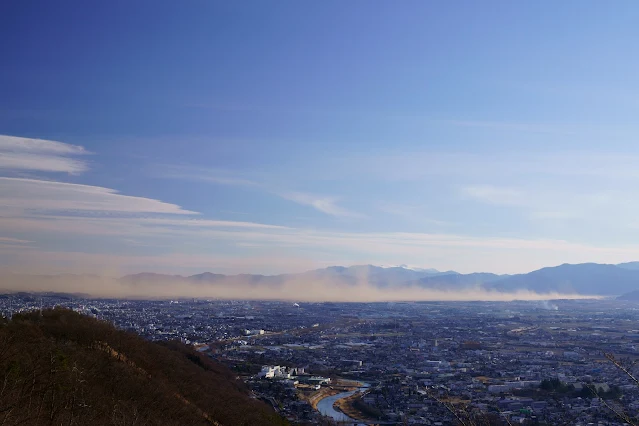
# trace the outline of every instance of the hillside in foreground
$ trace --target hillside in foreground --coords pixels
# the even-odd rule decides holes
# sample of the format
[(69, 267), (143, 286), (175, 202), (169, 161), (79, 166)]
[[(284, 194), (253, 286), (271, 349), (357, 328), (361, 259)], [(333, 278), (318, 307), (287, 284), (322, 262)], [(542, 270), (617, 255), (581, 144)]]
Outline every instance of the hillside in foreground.
[(0, 425), (11, 425), (145, 425), (279, 425), (288, 424), (267, 405), (250, 397), (249, 392), (230, 370), (178, 342), (160, 344), (146, 341), (134, 334), (118, 330), (109, 324), (63, 309), (56, 309), (15, 315), (10, 321), (0, 319)]

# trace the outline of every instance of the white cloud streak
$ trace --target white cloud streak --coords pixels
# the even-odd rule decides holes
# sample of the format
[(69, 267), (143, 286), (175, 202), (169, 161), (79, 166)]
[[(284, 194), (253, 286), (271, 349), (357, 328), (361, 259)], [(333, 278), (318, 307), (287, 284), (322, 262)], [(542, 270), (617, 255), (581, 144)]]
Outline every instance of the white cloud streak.
[(236, 176), (236, 174), (228, 171), (214, 168), (208, 168), (191, 166), (177, 165), (157, 165), (151, 169), (150, 174), (154, 177), (194, 181), (223, 185), (234, 186), (261, 187), (261, 184), (255, 180)]
[(333, 197), (320, 196), (308, 193), (298, 192), (284, 192), (277, 194), (281, 197), (299, 204), (309, 206), (323, 213), (333, 216), (343, 218), (361, 218), (365, 216), (341, 207), (337, 205), (338, 199)]
[(527, 201), (523, 192), (515, 188), (501, 187), (490, 185), (472, 185), (470, 186), (462, 187), (461, 190), (462, 195), (485, 203), (507, 205), (519, 205), (526, 204)]
[(87, 170), (86, 162), (72, 157), (89, 153), (83, 147), (54, 141), (0, 135), (0, 170), (23, 170), (47, 172), (65, 172), (71, 174), (78, 174)]
[(348, 157), (336, 159), (328, 163), (305, 165), (309, 173), (318, 173), (329, 168), (336, 178), (370, 179), (394, 182), (424, 181), (439, 176), (445, 176), (458, 181), (481, 179), (487, 181), (494, 179), (510, 179), (516, 177), (523, 177), (534, 180), (544, 176), (551, 176), (563, 179), (581, 177), (611, 180), (628, 179), (639, 180), (639, 168), (635, 167), (639, 160), (639, 153), (633, 152), (559, 151), (553, 152), (501, 152), (483, 153), (463, 152), (459, 153), (418, 151), (412, 152), (386, 152), (367, 157)]
[(75, 154), (84, 154), (88, 153), (83, 147), (55, 141), (17, 137), (14, 136), (0, 135), (0, 150), (23, 152), (44, 153), (48, 153), (60, 155)]
[(90, 211), (103, 212), (150, 213), (173, 214), (198, 214), (195, 212), (183, 209), (177, 205), (148, 198), (123, 195), (112, 189), (95, 186), (31, 179), (0, 177), (0, 212), (11, 209), (30, 210)]
[[(137, 244), (160, 247), (171, 247), (179, 252), (187, 246), (194, 252), (226, 251), (231, 247), (242, 247), (260, 255), (274, 256), (273, 251), (278, 251), (284, 260), (294, 252), (303, 251), (316, 260), (326, 259), (327, 252), (333, 257), (342, 256), (344, 261), (387, 264), (409, 263), (425, 267), (434, 266), (442, 269), (485, 270), (500, 272), (518, 272), (538, 266), (561, 263), (600, 260), (619, 262), (639, 258), (639, 248), (634, 246), (614, 247), (600, 247), (554, 239), (541, 239), (474, 237), (466, 235), (399, 232), (345, 232), (285, 227), (271, 224), (193, 218), (197, 213), (172, 204), (153, 199), (123, 195), (112, 189), (100, 187), (20, 178), (0, 178), (0, 233), (8, 244), (19, 244), (35, 235), (45, 235), (67, 239), (91, 236), (100, 236), (122, 247), (131, 246), (126, 242), (134, 236)], [(295, 194), (296, 202), (306, 203), (329, 214), (352, 216), (350, 212), (341, 211), (331, 200), (318, 203), (316, 198), (302, 194)], [(474, 188), (474, 193), (495, 202), (502, 196), (512, 197), (518, 194), (493, 188)], [(593, 202), (603, 202), (597, 196)], [(236, 256), (244, 256), (246, 252), (241, 252)]]
[(377, 210), (387, 214), (392, 215), (415, 224), (426, 225), (441, 227), (454, 225), (451, 222), (432, 218), (427, 216), (423, 206), (400, 204), (393, 204), (385, 203), (377, 206)]
[[(132, 236), (138, 246), (169, 247), (174, 253), (164, 256), (91, 254), (92, 264), (99, 265), (101, 258), (119, 267), (179, 268), (181, 263), (203, 268), (237, 268), (241, 271), (260, 272), (259, 268), (276, 265), (284, 273), (292, 253), (302, 252), (315, 261), (339, 258), (338, 263), (374, 263), (395, 264), (406, 263), (442, 269), (457, 269), (463, 272), (486, 270), (497, 272), (521, 272), (543, 266), (566, 262), (603, 261), (614, 263), (639, 258), (639, 247), (631, 246), (603, 247), (555, 239), (476, 237), (468, 235), (402, 232), (349, 232), (296, 228), (261, 223), (193, 218), (199, 213), (159, 200), (122, 194), (111, 188), (34, 179), (0, 177), (0, 229), (3, 257), (10, 254), (33, 264), (53, 258), (52, 252), (36, 248), (18, 249), (39, 234), (67, 239), (100, 236), (113, 247), (130, 247)], [(558, 207), (597, 206), (603, 208), (625, 194), (605, 192), (581, 195), (575, 194), (569, 199), (558, 192), (532, 197), (530, 188), (504, 187), (497, 185), (459, 185), (462, 195), (482, 202), (529, 208), (537, 206), (540, 218), (564, 217), (565, 213)], [(207, 174), (198, 172), (199, 177), (185, 173), (174, 178), (202, 181), (225, 185), (251, 187), (338, 218), (360, 218), (364, 216), (339, 206), (340, 198), (297, 191), (279, 190), (277, 185), (265, 185), (258, 179), (248, 179), (224, 172)], [(57, 142), (5, 138), (0, 140), (0, 153), (18, 153), (18, 159), (8, 156), (13, 169), (25, 168), (35, 155), (45, 157), (49, 162), (36, 160), (28, 170), (77, 172), (65, 162), (54, 170), (53, 159), (73, 160), (70, 156), (86, 153), (83, 148)], [(485, 170), (492, 171), (490, 166), (477, 162), (461, 176), (471, 177)], [(67, 259), (71, 269), (90, 257), (69, 254)], [(508, 171), (535, 170), (536, 166), (501, 164)], [(221, 257), (212, 254), (200, 257), (189, 254), (207, 252), (228, 253)], [(432, 173), (448, 173), (441, 164), (436, 164)], [(65, 254), (60, 247), (58, 256), (63, 259)], [(238, 248), (233, 257), (228, 248)], [(249, 258), (244, 248), (256, 256)], [(270, 259), (264, 263), (257, 259)]]
[(566, 220), (572, 220), (577, 232), (583, 234), (583, 227), (586, 222), (593, 228), (604, 230), (612, 236), (615, 231), (621, 234), (625, 233), (639, 213), (639, 203), (633, 195), (635, 189), (599, 189), (595, 190), (581, 187), (561, 187), (561, 185), (549, 186), (529, 183), (521, 187), (492, 185), (477, 185), (461, 186), (460, 191), (461, 197), (489, 205), (518, 209), (524, 218), (539, 222), (562, 222), (569, 225)]
[[(639, 258), (639, 246), (601, 247), (561, 240), (545, 239), (486, 238), (449, 234), (406, 233), (388, 232), (366, 233), (327, 231), (281, 227), (265, 224), (208, 220), (191, 220), (186, 218), (90, 217), (43, 216), (6, 218), (0, 219), (0, 232), (34, 232), (73, 238), (77, 236), (100, 236), (126, 247), (131, 236), (135, 236), (136, 241), (158, 247), (170, 247), (176, 256), (166, 258), (165, 268), (180, 268), (186, 265), (180, 258), (190, 258), (189, 265), (207, 256), (213, 259), (215, 255), (193, 256), (179, 253), (187, 246), (194, 253), (226, 253), (233, 246), (251, 250), (253, 261), (246, 260), (236, 272), (263, 272), (264, 263), (254, 260), (262, 257), (280, 260), (271, 264), (271, 270), (275, 264), (277, 272), (287, 272), (286, 261), (292, 254), (305, 253), (309, 259), (321, 262), (327, 259), (327, 252), (338, 263), (371, 263), (392, 264), (406, 262), (423, 267), (436, 267), (440, 269), (455, 269), (465, 272), (481, 270), (510, 273), (527, 271), (539, 267), (567, 262), (577, 263), (596, 260), (614, 263)], [(243, 251), (234, 255), (225, 255), (216, 263), (197, 263), (203, 270), (210, 268), (235, 268), (239, 258), (251, 257)], [(123, 266), (147, 264), (151, 270), (159, 264), (151, 256), (125, 256), (120, 260)], [(31, 259), (38, 259), (34, 253)], [(105, 260), (111, 256), (105, 253)]]
[(24, 240), (15, 238), (5, 237), (0, 237), (0, 244), (6, 244), (4, 243), (13, 244), (28, 244), (32, 242), (33, 241)]
[(270, 184), (260, 181), (237, 176), (227, 171), (216, 169), (210, 169), (197, 167), (179, 166), (165, 166), (157, 168), (162, 170), (153, 174), (165, 178), (188, 180), (228, 186), (237, 186), (253, 188), (276, 196), (289, 201), (302, 205), (311, 207), (320, 212), (332, 216), (342, 218), (361, 218), (365, 216), (337, 205), (339, 198), (335, 197), (312, 194), (307, 192), (282, 190), (278, 188), (278, 185)]

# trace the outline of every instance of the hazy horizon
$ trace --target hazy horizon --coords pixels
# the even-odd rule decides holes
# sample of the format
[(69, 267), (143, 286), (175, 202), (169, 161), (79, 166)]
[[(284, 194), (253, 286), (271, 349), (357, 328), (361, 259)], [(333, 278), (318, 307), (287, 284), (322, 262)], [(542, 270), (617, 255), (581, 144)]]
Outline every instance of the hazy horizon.
[(246, 282), (234, 282), (230, 285), (200, 284), (183, 281), (179, 282), (164, 283), (153, 280), (142, 280), (128, 285), (116, 279), (97, 277), (91, 278), (84, 276), (78, 282), (66, 279), (56, 280), (39, 280), (35, 277), (22, 276), (10, 277), (3, 275), (0, 291), (51, 292), (78, 294), (84, 294), (94, 297), (148, 299), (193, 298), (209, 298), (235, 300), (276, 300), (322, 302), (375, 302), (398, 301), (510, 301), (521, 300), (538, 301), (564, 299), (590, 299), (603, 297), (598, 295), (586, 295), (574, 293), (548, 292), (543, 293), (527, 290), (518, 290), (509, 292), (484, 289), (478, 286), (467, 287), (455, 290), (429, 289), (414, 287), (394, 287), (382, 288), (374, 286), (364, 280), (358, 282), (354, 285), (342, 285), (330, 280), (313, 280), (290, 279), (276, 285), (257, 285)]
[(162, 268), (156, 269), (133, 269), (116, 274), (112, 274), (104, 273), (99, 270), (84, 270), (75, 271), (67, 269), (56, 270), (56, 268), (50, 268), (41, 270), (31, 267), (20, 268), (10, 267), (0, 267), (0, 277), (2, 274), (31, 275), (49, 275), (53, 276), (66, 275), (80, 275), (99, 276), (107, 278), (122, 278), (127, 276), (147, 274), (154, 274), (167, 276), (184, 277), (184, 278), (209, 273), (230, 276), (255, 275), (260, 276), (278, 276), (300, 274), (313, 271), (331, 268), (352, 268), (369, 267), (387, 269), (391, 269), (396, 268), (419, 272), (420, 271), (435, 271), (439, 274), (454, 273), (459, 274), (488, 273), (506, 276), (512, 275), (525, 274), (546, 268), (552, 268), (564, 265), (597, 264), (618, 266), (627, 263), (634, 263), (639, 261), (628, 261), (630, 262), (610, 263), (589, 262), (577, 263), (572, 263), (564, 262), (557, 264), (545, 265), (537, 269), (521, 271), (509, 274), (507, 273), (500, 273), (488, 270), (476, 270), (465, 272), (461, 272), (455, 269), (441, 270), (435, 268), (411, 266), (404, 264), (393, 265), (357, 264), (328, 264), (324, 266), (320, 266), (310, 269), (299, 269), (283, 270), (271, 273), (264, 274), (247, 270), (229, 273), (218, 272), (214, 269), (195, 269), (191, 272), (177, 273), (162, 272)]
[(614, 264), (639, 260), (639, 197), (634, 196), (639, 180), (638, 107), (639, 59), (633, 54), (638, 33), (639, 5), (633, 2), (586, 6), (546, 1), (523, 4), (494, 1), (463, 5), (410, 1), (402, 4), (355, 2), (237, 4), (215, 1), (191, 4), (119, 2), (99, 7), (75, 0), (63, 3), (19, 1), (0, 7), (0, 58), (0, 214), (0, 272), (84, 273), (115, 277), (141, 271), (186, 275), (200, 272), (273, 274), (302, 272), (334, 265), (400, 265), (461, 272), (523, 273), (553, 265), (592, 262)]
[[(542, 291), (524, 287), (505, 289), (494, 288), (490, 285), (514, 276), (500, 275), (486, 281), (476, 277), (469, 281), (449, 282), (445, 277), (464, 276), (453, 271), (416, 270), (402, 266), (376, 267), (372, 265), (354, 265), (350, 267), (335, 267), (296, 273), (263, 276), (250, 274), (222, 275), (207, 276), (205, 272), (191, 276), (160, 274), (148, 271), (119, 277), (111, 277), (92, 274), (55, 274), (49, 275), (0, 273), (0, 291), (57, 292), (88, 295), (94, 297), (108, 297), (142, 299), (195, 298), (214, 298), (219, 299), (359, 302), (410, 301), (507, 301), (522, 300), (537, 301), (561, 299), (587, 299), (607, 297), (597, 292), (580, 291), (567, 282), (548, 290)], [(431, 280), (422, 284), (419, 277)], [(561, 265), (566, 266), (589, 266), (585, 265)], [(625, 271), (635, 273), (632, 268)], [(635, 285), (639, 289), (639, 278)], [(603, 267), (616, 265), (597, 265)], [(579, 275), (574, 277), (579, 282)]]

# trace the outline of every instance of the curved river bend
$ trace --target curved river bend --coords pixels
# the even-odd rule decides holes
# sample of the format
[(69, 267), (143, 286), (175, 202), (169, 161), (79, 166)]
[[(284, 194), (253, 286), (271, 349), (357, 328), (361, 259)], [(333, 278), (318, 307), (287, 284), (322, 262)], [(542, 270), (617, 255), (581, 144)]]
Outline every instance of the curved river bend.
[(333, 419), (339, 422), (353, 422), (357, 424), (359, 422), (356, 420), (351, 418), (345, 414), (333, 408), (334, 403), (338, 400), (344, 398), (351, 396), (359, 390), (360, 391), (369, 387), (369, 384), (363, 382), (363, 386), (353, 391), (344, 392), (331, 396), (324, 398), (317, 403), (317, 408), (320, 413), (326, 416), (329, 416)]

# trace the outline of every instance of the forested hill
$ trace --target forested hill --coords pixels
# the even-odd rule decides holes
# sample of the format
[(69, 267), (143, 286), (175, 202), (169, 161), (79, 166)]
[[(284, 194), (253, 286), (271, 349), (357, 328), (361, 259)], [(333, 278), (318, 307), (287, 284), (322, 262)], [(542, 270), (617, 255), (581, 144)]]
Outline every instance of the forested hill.
[(248, 391), (227, 368), (177, 342), (159, 344), (146, 341), (136, 335), (116, 329), (109, 324), (64, 309), (55, 309), (16, 315), (9, 321), (0, 319), (0, 425), (115, 425), (119, 426), (174, 425), (221, 425), (226, 426), (253, 425), (282, 425), (287, 423), (268, 406), (250, 397)]

